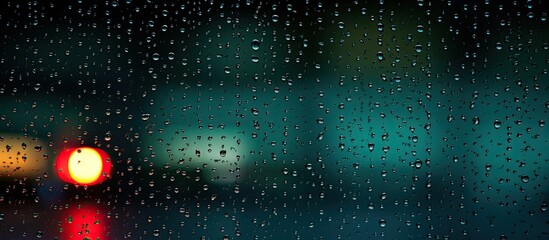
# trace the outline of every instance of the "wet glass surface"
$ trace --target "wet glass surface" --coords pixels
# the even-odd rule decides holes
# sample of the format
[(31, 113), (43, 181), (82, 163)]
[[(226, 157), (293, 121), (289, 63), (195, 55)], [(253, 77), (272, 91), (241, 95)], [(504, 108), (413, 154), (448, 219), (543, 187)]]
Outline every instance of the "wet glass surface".
[(1, 1), (0, 12), (0, 239), (378, 239), (549, 239), (548, 191), (549, 157), (547, 120), (549, 108), (549, 27), (547, 2), (537, 0), (519, 1), (323, 1), (137, 1)]

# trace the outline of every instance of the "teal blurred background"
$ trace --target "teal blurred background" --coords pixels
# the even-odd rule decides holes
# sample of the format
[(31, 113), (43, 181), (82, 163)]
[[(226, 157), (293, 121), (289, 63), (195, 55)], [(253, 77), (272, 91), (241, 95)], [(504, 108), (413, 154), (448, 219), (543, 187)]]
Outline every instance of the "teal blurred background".
[[(547, 70), (549, 63), (547, 4), (538, 0), (499, 3), (456, 1), (367, 2), (328, 2), (208, 1), (181, 3), (124, 2), (28, 2), (6, 1), (1, 6), (2, 37), (0, 59), (0, 139), (7, 145), (41, 145), (31, 160), (39, 162), (33, 170), (14, 170), (18, 165), (3, 155), (0, 196), (0, 236), (6, 239), (42, 237), (64, 239), (71, 223), (66, 215), (83, 206), (109, 220), (100, 222), (102, 239), (136, 238), (271, 239), (287, 238), (300, 239), (547, 239), (549, 219), (547, 211), (548, 131), (545, 125), (549, 107)], [(60, 150), (78, 146), (95, 146), (108, 152), (114, 160), (114, 174), (108, 182), (84, 189), (60, 182), (51, 166)], [(75, 234), (81, 240), (86, 234)]]

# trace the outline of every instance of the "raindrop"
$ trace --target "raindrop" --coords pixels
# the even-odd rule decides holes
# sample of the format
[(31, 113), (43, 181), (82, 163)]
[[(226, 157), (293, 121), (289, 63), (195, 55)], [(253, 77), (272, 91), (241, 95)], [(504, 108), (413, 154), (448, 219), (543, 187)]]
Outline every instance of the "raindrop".
[(497, 42), (496, 44), (496, 48), (497, 50), (501, 50), (502, 48), (502, 43), (501, 42)]
[(381, 219), (379, 222), (379, 223), (382, 228), (386, 227), (386, 220), (385, 219)]
[(419, 53), (422, 51), (422, 45), (421, 44), (417, 44), (416, 46), (415, 44), (415, 50), (418, 54)]
[(548, 204), (544, 202), (544, 203), (541, 204), (540, 210), (543, 212), (547, 212), (548, 208)]
[(370, 152), (373, 152), (375, 145), (374, 143), (368, 143), (368, 148)]
[(414, 164), (414, 166), (416, 169), (420, 169), (422, 166), (422, 161), (418, 159), (417, 159)]
[(380, 51), (379, 50), (377, 54), (377, 58), (379, 61), (383, 61), (384, 60), (384, 56), (382, 52)]
[(254, 55), (254, 57), (253, 55), (251, 59), (253, 63), (258, 63), (259, 61), (259, 57)]
[(377, 25), (377, 29), (379, 32), (383, 32), (384, 24), (382, 23), (378, 23)]
[(322, 132), (318, 134), (317, 139), (318, 140), (320, 141), (321, 140), (324, 138), (324, 133)]
[(149, 120), (149, 119), (151, 115), (146, 113), (145, 113), (141, 115), (141, 120), (145, 121)]
[(260, 41), (256, 39), (253, 39), (251, 45), (253, 50), (255, 51), (259, 50), (260, 46)]
[(501, 127), (502, 122), (499, 120), (495, 120), (494, 122), (494, 126), (497, 130), (498, 129)]
[(259, 110), (256, 108), (252, 108), (251, 110), (253, 115), (255, 116), (259, 115)]
[(473, 117), (472, 122), (473, 120), (473, 125), (478, 125), (480, 122), (480, 120), (478, 116), (474, 116), (476, 117)]
[(112, 136), (110, 132), (107, 132), (104, 137), (105, 142), (106, 141), (110, 141), (112, 138)]

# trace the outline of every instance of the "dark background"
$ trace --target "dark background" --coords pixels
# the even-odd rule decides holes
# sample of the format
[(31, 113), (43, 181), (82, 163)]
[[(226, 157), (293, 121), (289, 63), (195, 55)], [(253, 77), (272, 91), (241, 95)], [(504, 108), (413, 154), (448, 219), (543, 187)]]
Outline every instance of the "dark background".
[[(31, 160), (42, 163), (31, 169), (16, 170), (17, 164), (4, 159), (0, 179), (0, 235), (3, 239), (100, 237), (104, 239), (172, 238), (209, 239), (355, 239), (376, 238), (399, 239), (547, 239), (549, 218), (547, 214), (548, 157), (547, 142), (549, 39), (546, 2), (532, 1), (478, 2), (474, 1), (332, 2), (205, 1), (178, 3), (143, 1), (52, 1), (5, 1), (0, 8), (0, 138), (6, 145), (28, 143)], [(109, 180), (97, 186), (77, 187), (60, 182), (52, 167), (56, 155), (65, 148), (92, 145), (110, 153), (115, 168)], [(91, 233), (71, 234), (74, 216), (93, 215), (95, 228), (87, 227)]]

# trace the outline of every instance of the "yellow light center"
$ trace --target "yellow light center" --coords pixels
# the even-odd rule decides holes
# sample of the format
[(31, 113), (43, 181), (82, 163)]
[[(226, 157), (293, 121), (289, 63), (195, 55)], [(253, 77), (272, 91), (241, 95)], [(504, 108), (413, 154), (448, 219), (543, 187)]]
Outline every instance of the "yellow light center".
[(79, 148), (70, 155), (68, 163), (68, 170), (71, 177), (75, 181), (80, 184), (88, 184), (93, 182), (97, 180), (100, 176), (103, 166), (101, 157), (99, 153), (93, 149), (89, 148)]

